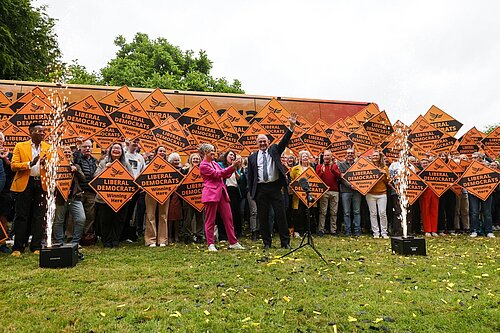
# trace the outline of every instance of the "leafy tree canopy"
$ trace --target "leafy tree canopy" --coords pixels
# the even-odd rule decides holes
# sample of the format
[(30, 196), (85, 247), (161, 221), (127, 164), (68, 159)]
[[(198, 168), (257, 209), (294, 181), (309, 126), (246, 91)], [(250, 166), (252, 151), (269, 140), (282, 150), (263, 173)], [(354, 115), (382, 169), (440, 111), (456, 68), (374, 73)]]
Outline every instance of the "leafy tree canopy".
[(54, 31), (54, 20), (47, 15), (45, 7), (33, 8), (29, 0), (0, 0), (0, 78), (14, 80), (50, 81), (62, 71), (62, 64), (60, 60), (61, 53), (57, 41), (57, 36)]
[(494, 123), (496, 124), (491, 124), (486, 126), (484, 131), (483, 132), (487, 134), (491, 133), (494, 130), (498, 127), (500, 126), (500, 123)]
[(133, 87), (142, 87), (201, 91), (235, 93), (244, 93), (239, 80), (234, 80), (231, 84), (224, 78), (213, 78), (210, 74), (212, 64), (205, 51), (199, 50), (197, 57), (192, 50), (183, 51), (177, 46), (172, 45), (164, 38), (150, 39), (147, 34), (137, 33), (132, 42), (127, 43), (123, 36), (118, 36), (114, 42), (119, 48), (114, 59), (110, 60), (107, 66), (101, 69), (99, 73), (88, 73), (85, 67), (75, 62), (67, 67), (66, 78), (66, 83), (112, 85), (117, 86), (127, 85)]

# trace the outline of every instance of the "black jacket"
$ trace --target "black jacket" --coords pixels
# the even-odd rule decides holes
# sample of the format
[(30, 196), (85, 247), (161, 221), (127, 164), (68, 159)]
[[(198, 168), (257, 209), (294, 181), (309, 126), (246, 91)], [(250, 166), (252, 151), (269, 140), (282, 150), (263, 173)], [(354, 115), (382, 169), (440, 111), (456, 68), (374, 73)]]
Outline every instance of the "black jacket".
[[(281, 162), (281, 155), (287, 146), (290, 139), (293, 133), (289, 128), (279, 143), (270, 145), (268, 149), (269, 155), (273, 160), (275, 164), (279, 171), (279, 181), (283, 186), (287, 186), (286, 170)], [(258, 151), (251, 154), (248, 159), (248, 190), (250, 193), (252, 198), (256, 199), (255, 198), (258, 180), (257, 161)]]

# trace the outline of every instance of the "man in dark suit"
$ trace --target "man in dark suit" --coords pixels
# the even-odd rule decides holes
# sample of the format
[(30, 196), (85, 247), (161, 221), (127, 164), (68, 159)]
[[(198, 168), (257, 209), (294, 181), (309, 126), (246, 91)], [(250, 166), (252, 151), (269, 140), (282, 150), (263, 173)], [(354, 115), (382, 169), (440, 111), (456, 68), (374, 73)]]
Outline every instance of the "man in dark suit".
[(285, 213), (284, 198), (282, 193), (282, 189), (287, 187), (286, 171), (281, 162), (281, 155), (285, 149), (293, 133), (293, 129), (297, 122), (295, 113), (292, 113), (289, 119), (290, 126), (279, 143), (270, 145), (270, 142), (267, 136), (263, 134), (257, 135), (257, 142), (259, 147), (259, 151), (252, 153), (248, 159), (248, 189), (252, 198), (256, 201), (261, 234), (263, 239), (264, 249), (270, 249), (272, 241), (272, 224), (269, 220), (269, 211), (271, 206), (273, 208), (275, 220), (277, 222), (282, 248), (290, 249), (290, 237)]

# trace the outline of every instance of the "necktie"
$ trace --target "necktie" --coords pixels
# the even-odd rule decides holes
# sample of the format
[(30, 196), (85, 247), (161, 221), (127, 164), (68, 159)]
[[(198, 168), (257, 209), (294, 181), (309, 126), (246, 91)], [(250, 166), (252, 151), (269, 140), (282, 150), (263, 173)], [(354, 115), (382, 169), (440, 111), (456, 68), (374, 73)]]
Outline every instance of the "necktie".
[(263, 179), (266, 183), (269, 180), (268, 169), (267, 153), (264, 150), (263, 153)]

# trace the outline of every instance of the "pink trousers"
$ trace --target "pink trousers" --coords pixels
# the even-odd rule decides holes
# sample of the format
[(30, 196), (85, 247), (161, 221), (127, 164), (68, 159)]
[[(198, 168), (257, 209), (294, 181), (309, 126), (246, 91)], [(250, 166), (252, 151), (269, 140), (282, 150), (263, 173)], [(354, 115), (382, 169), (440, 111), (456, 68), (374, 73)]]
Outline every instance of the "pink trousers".
[(234, 230), (233, 219), (229, 202), (223, 199), (218, 202), (210, 202), (204, 203), (205, 211), (205, 232), (208, 245), (214, 244), (214, 229), (217, 211), (218, 211), (223, 221), (228, 239), (230, 245), (234, 244), (238, 242)]

